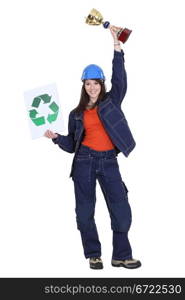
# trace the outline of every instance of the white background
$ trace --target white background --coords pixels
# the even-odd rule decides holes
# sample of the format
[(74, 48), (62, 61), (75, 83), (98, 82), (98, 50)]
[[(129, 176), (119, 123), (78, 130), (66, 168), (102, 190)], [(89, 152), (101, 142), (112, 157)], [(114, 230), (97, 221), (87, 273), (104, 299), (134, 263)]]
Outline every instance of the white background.
[[(75, 1), (46, 0), (14, 1), (1, 1), (0, 14), (1, 46), (0, 50), (1, 94), (1, 147), (0, 166), (1, 170), (0, 211), (0, 277), (149, 277), (176, 277), (185, 275), (185, 264), (184, 255), (185, 251), (184, 234), (185, 221), (184, 162), (185, 149), (184, 136), (184, 103), (185, 99), (184, 84), (185, 71), (184, 16), (183, 1), (158, 0), (98, 1), (79, 0)], [(123, 46), (128, 77), (128, 90), (122, 106), (137, 145), (127, 159), (120, 153), (118, 158), (123, 179), (129, 190), (129, 200), (132, 208), (133, 220), (129, 235), (133, 250), (133, 257), (142, 260), (142, 267), (136, 270), (128, 270), (121, 268), (114, 268), (110, 265), (112, 248), (112, 235), (108, 213), (103, 197), (97, 185), (96, 221), (102, 246), (102, 256), (105, 268), (101, 271), (90, 270), (88, 264), (84, 257), (79, 232), (76, 228), (73, 183), (69, 176), (73, 155), (61, 150), (48, 139), (44, 137), (33, 141), (30, 136), (23, 96), (24, 91), (53, 82), (57, 83), (61, 105), (64, 109), (64, 122), (67, 129), (68, 113), (77, 105), (80, 96), (81, 84), (80, 78), (83, 69), (87, 64), (96, 63), (102, 67), (107, 77), (107, 88), (110, 89), (110, 82), (113, 47), (112, 36), (102, 26), (92, 27), (84, 23), (85, 18), (93, 7), (101, 11), (105, 19), (118, 26), (128, 27), (133, 30), (129, 39)]]

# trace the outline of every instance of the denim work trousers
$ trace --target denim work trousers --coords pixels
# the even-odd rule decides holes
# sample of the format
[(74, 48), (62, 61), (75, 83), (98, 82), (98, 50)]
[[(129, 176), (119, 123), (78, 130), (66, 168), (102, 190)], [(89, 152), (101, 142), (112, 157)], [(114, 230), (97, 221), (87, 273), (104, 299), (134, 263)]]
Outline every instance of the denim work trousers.
[(128, 233), (131, 223), (131, 210), (128, 201), (127, 188), (121, 177), (118, 164), (115, 150), (103, 151), (96, 151), (86, 146), (81, 145), (74, 162), (73, 176), (76, 204), (76, 215), (77, 227), (80, 231), (84, 250), (84, 254), (86, 258), (93, 257), (101, 257), (101, 246), (94, 218), (96, 198), (96, 180), (97, 178), (105, 199), (111, 220), (111, 227), (113, 231), (113, 249), (112, 258), (120, 260), (128, 259), (132, 258), (132, 252), (128, 237)]

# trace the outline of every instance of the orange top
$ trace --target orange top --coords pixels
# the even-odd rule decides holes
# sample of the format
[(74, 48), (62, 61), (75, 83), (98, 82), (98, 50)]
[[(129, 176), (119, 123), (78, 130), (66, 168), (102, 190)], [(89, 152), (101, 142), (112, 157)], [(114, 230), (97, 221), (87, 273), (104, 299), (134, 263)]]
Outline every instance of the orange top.
[(91, 148), (97, 151), (105, 151), (114, 149), (114, 145), (105, 130), (98, 115), (97, 111), (97, 107), (93, 108), (95, 109), (85, 110), (84, 113), (84, 121), (85, 135), (82, 144)]

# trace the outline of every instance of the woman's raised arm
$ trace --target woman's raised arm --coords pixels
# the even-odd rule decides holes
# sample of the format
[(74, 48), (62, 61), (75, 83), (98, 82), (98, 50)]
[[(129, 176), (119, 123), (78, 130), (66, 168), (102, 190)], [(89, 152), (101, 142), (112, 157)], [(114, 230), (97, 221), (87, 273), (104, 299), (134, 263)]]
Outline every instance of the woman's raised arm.
[(117, 32), (118, 32), (120, 28), (115, 26), (110, 25), (109, 28), (113, 38), (114, 46), (114, 53), (112, 69), (112, 76), (111, 80), (112, 86), (110, 92), (109, 90), (109, 94), (113, 102), (117, 105), (121, 105), (123, 99), (126, 93), (127, 89), (127, 75), (125, 70), (124, 61), (124, 53), (122, 49), (121, 48), (120, 42), (117, 37)]

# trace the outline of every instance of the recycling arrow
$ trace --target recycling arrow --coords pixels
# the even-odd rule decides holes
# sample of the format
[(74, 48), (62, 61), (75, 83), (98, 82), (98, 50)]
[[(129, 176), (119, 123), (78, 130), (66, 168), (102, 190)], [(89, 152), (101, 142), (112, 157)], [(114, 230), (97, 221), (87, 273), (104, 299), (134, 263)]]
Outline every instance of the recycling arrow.
[[(50, 123), (56, 121), (58, 114), (59, 110), (59, 106), (53, 101), (49, 106), (49, 107), (52, 112), (50, 115), (49, 113), (45, 121), (45, 116), (41, 116), (37, 117), (37, 115), (40, 113), (35, 109), (33, 109), (29, 110), (29, 116), (32, 121), (36, 126), (40, 126), (45, 124), (46, 122), (46, 120)], [(31, 106), (38, 109), (41, 102), (42, 100), (44, 104), (46, 104), (50, 103), (51, 99), (52, 96), (50, 96), (47, 94), (42, 94), (44, 95), (40, 95), (34, 98)]]
[(52, 102), (49, 106), (50, 109), (54, 112), (53, 114), (49, 114), (47, 118), (47, 121), (50, 123), (54, 122), (57, 118), (59, 109), (58, 105), (54, 102)]

